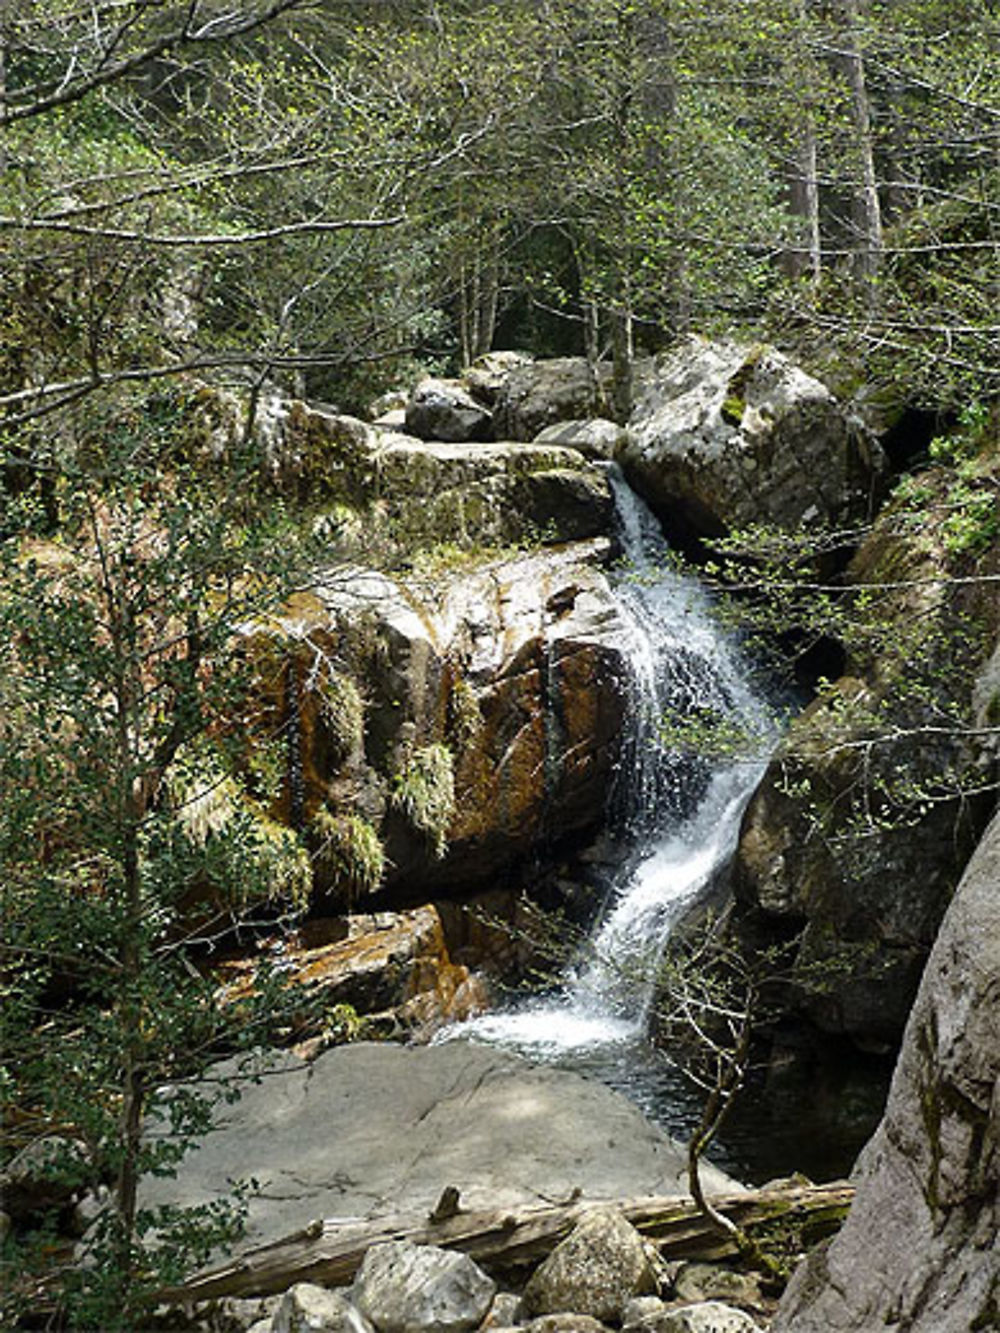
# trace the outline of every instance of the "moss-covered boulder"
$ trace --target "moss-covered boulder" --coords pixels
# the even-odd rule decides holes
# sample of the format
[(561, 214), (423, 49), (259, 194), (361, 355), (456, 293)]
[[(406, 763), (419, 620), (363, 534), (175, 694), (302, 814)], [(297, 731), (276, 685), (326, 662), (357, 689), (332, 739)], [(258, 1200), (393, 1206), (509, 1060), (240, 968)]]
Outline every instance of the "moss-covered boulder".
[(430, 887), (491, 888), (529, 855), (600, 826), (617, 764), (624, 695), (626, 636), (603, 569), (610, 543), (600, 539), (553, 548), (412, 573), (405, 582), (369, 570), (332, 568), (267, 626), (249, 629), (246, 648), (257, 697), (246, 718), (248, 759), (269, 744), (275, 783), (270, 814), (299, 831), (312, 856), (314, 898), (342, 910), (381, 892), (414, 895)]
[(647, 501), (682, 529), (711, 537), (741, 526), (767, 522), (791, 529), (808, 522), (839, 524), (867, 517), (885, 465), (880, 448), (861, 423), (840, 405), (828, 389), (771, 346), (690, 339), (675, 351), (637, 363), (634, 407), (620, 458), (628, 479)]
[(609, 533), (612, 523), (612, 506), (606, 476), (574, 450), (563, 447), (512, 443), (474, 444), (428, 443), (388, 433), (377, 453), (379, 500), (395, 541), (413, 549), (447, 543), (466, 548), (485, 545), (572, 541)]

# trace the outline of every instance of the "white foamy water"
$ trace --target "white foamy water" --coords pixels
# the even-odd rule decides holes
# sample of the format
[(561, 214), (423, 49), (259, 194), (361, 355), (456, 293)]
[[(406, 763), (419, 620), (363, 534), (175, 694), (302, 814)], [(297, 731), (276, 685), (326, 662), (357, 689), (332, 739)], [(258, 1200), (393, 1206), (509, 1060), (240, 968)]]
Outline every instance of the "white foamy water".
[[(773, 730), (767, 709), (751, 688), (736, 642), (713, 618), (710, 601), (696, 580), (671, 568), (669, 552), (654, 517), (614, 469), (611, 476), (627, 570), (617, 582), (617, 594), (627, 631), (629, 733), (625, 735), (616, 801), (619, 832), (627, 850), (607, 904), (585, 946), (567, 970), (557, 996), (526, 1001), (449, 1029), (443, 1037), (465, 1036), (509, 1048), (535, 1059), (578, 1065), (582, 1056), (598, 1075), (606, 1062), (613, 1085), (628, 1081), (622, 1070), (640, 1051), (654, 995), (657, 967), (669, 934), (680, 914), (706, 891), (735, 848), (742, 813), (763, 769), (763, 754)], [(712, 760), (683, 754), (663, 736), (663, 723), (694, 719), (760, 737), (761, 758)]]

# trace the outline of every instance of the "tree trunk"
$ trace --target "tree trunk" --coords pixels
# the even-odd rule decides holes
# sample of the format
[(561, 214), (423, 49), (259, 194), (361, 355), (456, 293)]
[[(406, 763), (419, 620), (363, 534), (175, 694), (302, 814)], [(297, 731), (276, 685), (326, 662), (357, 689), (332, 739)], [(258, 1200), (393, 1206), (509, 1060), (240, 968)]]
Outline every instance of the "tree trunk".
[(804, 81), (804, 94), (801, 104), (802, 120), (795, 152), (795, 167), (790, 184), (790, 204), (792, 212), (803, 219), (804, 243), (785, 254), (785, 267), (792, 277), (809, 276), (815, 285), (821, 276), (821, 241), (818, 174), (818, 151), (815, 120), (815, 70), (806, 39), (806, 24), (809, 16), (808, 0), (802, 0), (798, 11), (799, 35), (792, 64), (793, 76)]
[[(739, 1246), (716, 1231), (691, 1199), (674, 1196), (654, 1196), (545, 1205), (532, 1204), (510, 1209), (469, 1212), (449, 1209), (443, 1218), (396, 1215), (355, 1223), (313, 1222), (295, 1234), (246, 1253), (179, 1286), (158, 1293), (159, 1299), (171, 1302), (194, 1302), (232, 1295), (260, 1295), (283, 1290), (298, 1280), (340, 1286), (350, 1282), (370, 1247), (383, 1241), (406, 1239), (421, 1245), (434, 1245), (462, 1251), (484, 1266), (508, 1269), (537, 1264), (567, 1235), (587, 1209), (598, 1203), (612, 1203), (668, 1258), (713, 1261), (737, 1256)], [(808, 1220), (811, 1232), (832, 1234), (842, 1223), (853, 1198), (854, 1188), (843, 1182), (826, 1185), (745, 1191), (711, 1198), (712, 1207), (743, 1231), (773, 1220)]]
[(632, 406), (632, 380), (634, 353), (631, 278), (632, 257), (630, 243), (631, 222), (628, 202), (629, 162), (632, 153), (631, 124), (635, 84), (636, 38), (634, 5), (627, 3), (618, 5), (615, 54), (612, 128), (615, 192), (614, 205), (615, 239), (613, 307), (611, 312), (613, 368), (612, 391), (612, 408), (615, 419), (623, 425), (627, 422)]
[(839, 0), (842, 23), (841, 41), (842, 45), (841, 62), (850, 91), (851, 116), (860, 176), (854, 198), (854, 222), (856, 233), (854, 269), (855, 275), (873, 297), (873, 282), (879, 271), (883, 248), (881, 211), (875, 162), (871, 110), (867, 87), (863, 56), (857, 28), (858, 11), (857, 0)]

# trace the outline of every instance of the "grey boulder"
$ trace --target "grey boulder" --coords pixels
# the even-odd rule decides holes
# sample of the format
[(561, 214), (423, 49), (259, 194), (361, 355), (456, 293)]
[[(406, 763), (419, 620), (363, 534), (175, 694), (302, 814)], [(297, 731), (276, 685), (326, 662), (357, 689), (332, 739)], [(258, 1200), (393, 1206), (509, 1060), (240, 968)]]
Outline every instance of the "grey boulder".
[(354, 1303), (380, 1333), (464, 1333), (478, 1327), (488, 1312), (496, 1290), (495, 1284), (467, 1255), (430, 1246), (418, 1246), (406, 1241), (391, 1241), (370, 1248), (356, 1276), (352, 1291)]
[(589, 458), (607, 460), (614, 459), (624, 446), (627, 436), (625, 429), (613, 421), (603, 418), (590, 419), (556, 423), (544, 428), (533, 442), (540, 445), (556, 445), (571, 448)]
[(559, 422), (576, 421), (592, 417), (600, 412), (611, 373), (610, 366), (591, 367), (583, 357), (568, 357), (541, 361), (517, 367), (511, 372), (499, 392), (494, 409), (495, 438), (530, 442), (546, 427)]
[(816, 521), (837, 522), (865, 517), (884, 464), (881, 448), (860, 422), (842, 407), (826, 387), (772, 347), (691, 339), (676, 351), (637, 364), (635, 401), (620, 462), (632, 485), (653, 505), (699, 534), (712, 536), (751, 523), (773, 523), (788, 529)]
[(525, 1313), (535, 1315), (569, 1312), (588, 1315), (598, 1320), (619, 1319), (626, 1303), (635, 1295), (656, 1291), (656, 1279), (652, 1259), (641, 1236), (617, 1208), (601, 1207), (586, 1212), (569, 1236), (556, 1247), (530, 1278), (524, 1290), (522, 1305)]
[(794, 1274), (775, 1319), (772, 1333), (863, 1333), (890, 1325), (916, 1333), (959, 1333), (997, 1327), (1000, 1286), (1000, 1191), (1000, 812), (993, 819), (961, 881), (930, 956), (909, 1021), (883, 1121), (859, 1159), (855, 1174), (857, 1195), (844, 1228), (825, 1250), (814, 1251)]
[(428, 441), (463, 442), (488, 439), (492, 429), (492, 417), (489, 410), (475, 400), (460, 381), (426, 378), (418, 383), (412, 392), (406, 406), (405, 415), (406, 431), (420, 439)]

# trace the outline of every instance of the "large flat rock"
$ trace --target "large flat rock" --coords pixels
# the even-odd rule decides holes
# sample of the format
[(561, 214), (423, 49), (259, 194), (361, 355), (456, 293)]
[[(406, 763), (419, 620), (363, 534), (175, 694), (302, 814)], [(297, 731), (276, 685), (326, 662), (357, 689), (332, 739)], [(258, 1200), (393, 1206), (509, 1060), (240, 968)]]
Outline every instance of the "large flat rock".
[[(686, 1193), (683, 1151), (616, 1092), (573, 1073), (530, 1065), (514, 1056), (458, 1040), (432, 1047), (405, 1047), (367, 1043), (334, 1048), (307, 1065), (284, 1053), (257, 1084), (248, 1081), (238, 1102), (218, 1109), (216, 1130), (182, 1160), (175, 1180), (148, 1181), (142, 1202), (194, 1204), (229, 1195), (233, 1179), (255, 1178), (262, 1188), (250, 1203), (247, 1245), (276, 1240), (315, 1219), (367, 1217), (431, 1210), (446, 1185), (459, 1188), (464, 1207), (511, 1207), (520, 1203), (565, 1200), (577, 1189), (587, 1200), (628, 1195)], [(724, 1173), (706, 1167), (709, 1188), (738, 1188)]]

